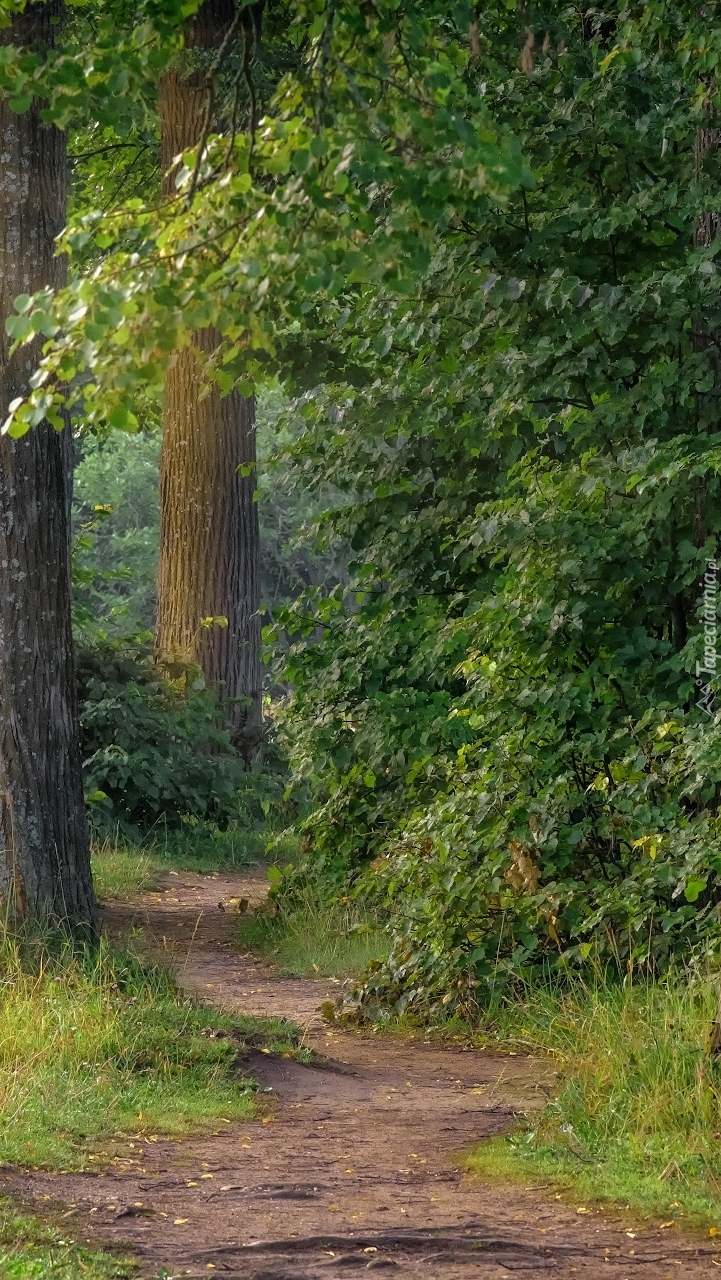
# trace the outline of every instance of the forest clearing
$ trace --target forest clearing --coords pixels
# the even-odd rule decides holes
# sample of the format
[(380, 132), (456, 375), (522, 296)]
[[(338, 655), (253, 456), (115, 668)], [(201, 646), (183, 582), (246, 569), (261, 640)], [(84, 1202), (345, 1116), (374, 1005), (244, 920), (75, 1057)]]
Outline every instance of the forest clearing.
[(510, 1276), (711, 1277), (721, 1265), (721, 712), (718, 702), (720, 276), (721, 12), (671, 0), (589, 6), (515, 0), (0, 0), (0, 1276), (13, 1280), (166, 1280), (217, 1273), (243, 1280), (300, 1280), (379, 1270), (438, 1280)]

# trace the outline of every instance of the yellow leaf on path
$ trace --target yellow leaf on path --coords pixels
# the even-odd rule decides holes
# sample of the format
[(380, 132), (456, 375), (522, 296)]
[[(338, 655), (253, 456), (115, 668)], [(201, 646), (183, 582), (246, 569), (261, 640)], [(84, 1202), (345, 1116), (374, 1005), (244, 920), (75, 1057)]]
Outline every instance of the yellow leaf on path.
[(188, 1219), (180, 1218), (176, 1218), (174, 1221), (174, 1225), (181, 1225), (186, 1223), (190, 1220)]
[(211, 1173), (204, 1173), (199, 1177), (202, 1179), (211, 1179), (215, 1176)]

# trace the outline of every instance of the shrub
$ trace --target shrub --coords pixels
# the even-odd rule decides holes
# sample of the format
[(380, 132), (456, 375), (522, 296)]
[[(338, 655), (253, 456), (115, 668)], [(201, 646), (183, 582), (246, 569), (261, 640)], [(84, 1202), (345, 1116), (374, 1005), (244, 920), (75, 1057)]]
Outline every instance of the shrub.
[(98, 639), (79, 653), (78, 674), (85, 784), (94, 827), (103, 834), (118, 828), (135, 839), (160, 822), (176, 828), (184, 816), (210, 820), (222, 825), (238, 814), (238, 790), (244, 779), (244, 765), (232, 746), (217, 701), (192, 668), (172, 679), (153, 661), (148, 637), (134, 637), (116, 641)]

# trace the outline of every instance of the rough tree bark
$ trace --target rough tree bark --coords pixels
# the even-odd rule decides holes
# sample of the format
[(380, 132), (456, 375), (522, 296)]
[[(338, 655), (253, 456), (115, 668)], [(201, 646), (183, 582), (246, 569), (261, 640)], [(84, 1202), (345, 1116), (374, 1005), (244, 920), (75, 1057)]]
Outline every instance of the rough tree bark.
[[(21, 914), (96, 927), (96, 907), (91, 880), (88, 833), (83, 797), (70, 606), (70, 502), (72, 473), (71, 438), (44, 423), (19, 441), (0, 438), (0, 896)], [(65, 138), (55, 126), (42, 126), (37, 103), (22, 115), (15, 114), (0, 100), (0, 408), (4, 419), (9, 402), (26, 391), (38, 350), (26, 346), (10, 357), (4, 322), (17, 295), (62, 284), (63, 264), (54, 253), (54, 239), (64, 226), (66, 175)], [(32, 4), (0, 33), (0, 43), (52, 45), (61, 3)]]
[[(209, 686), (223, 698), (236, 745), (248, 762), (256, 754), (261, 738), (261, 702), (259, 533), (257, 505), (253, 500), (256, 474), (243, 476), (238, 468), (256, 465), (254, 401), (233, 393), (222, 398), (215, 387), (201, 399), (201, 360), (217, 347), (220, 335), (209, 329), (195, 333), (195, 350), (183, 349), (166, 377), (161, 460), (161, 523), (156, 651), (162, 661), (189, 661), (200, 667)], [(160, 87), (162, 163), (168, 197), (175, 190), (170, 170), (175, 156), (200, 142), (211, 110), (205, 68), (188, 71), (177, 65), (164, 75)], [(218, 49), (235, 15), (233, 0), (207, 0), (186, 32), (186, 48)], [(202, 618), (225, 617), (228, 625), (203, 626)]]

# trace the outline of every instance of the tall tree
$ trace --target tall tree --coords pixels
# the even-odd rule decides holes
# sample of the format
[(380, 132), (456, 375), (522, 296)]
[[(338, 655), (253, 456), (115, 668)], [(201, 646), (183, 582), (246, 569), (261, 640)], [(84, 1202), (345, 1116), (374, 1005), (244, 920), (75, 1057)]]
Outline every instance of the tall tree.
[[(83, 797), (71, 625), (69, 517), (72, 468), (70, 435), (43, 422), (23, 439), (0, 438), (0, 894), (22, 914), (47, 917), (95, 927), (96, 909), (91, 880), (88, 833)], [(0, 103), (0, 132), (3, 142), (0, 188), (0, 393), (4, 417), (12, 400), (26, 393), (38, 356), (37, 342), (12, 353), (4, 325), (18, 295), (63, 284), (64, 264), (55, 254), (55, 240), (65, 222), (66, 164), (64, 135), (55, 125), (43, 125), (37, 99), (23, 115), (11, 111), (5, 98)], [(0, 33), (0, 43), (23, 48), (52, 46), (62, 9), (59, 0), (31, 5)]]
[[(237, 746), (249, 762), (257, 750), (261, 731), (260, 588), (258, 510), (253, 498), (256, 482), (255, 403), (234, 391), (222, 398), (216, 385), (204, 390), (202, 366), (220, 343), (220, 335), (210, 327), (195, 333), (192, 347), (183, 348), (166, 377), (161, 462), (161, 521), (156, 648), (162, 657), (192, 661), (200, 667), (208, 684), (223, 697)], [(207, 54), (229, 41), (238, 23), (233, 0), (207, 0), (187, 29), (186, 46), (201, 65), (183, 66), (179, 60), (163, 77), (159, 88), (165, 197), (175, 194), (173, 163), (178, 154), (202, 143), (213, 115), (213, 84)]]

